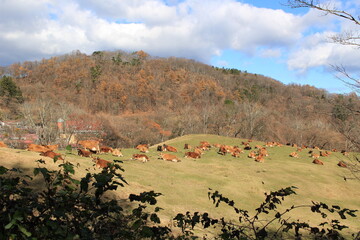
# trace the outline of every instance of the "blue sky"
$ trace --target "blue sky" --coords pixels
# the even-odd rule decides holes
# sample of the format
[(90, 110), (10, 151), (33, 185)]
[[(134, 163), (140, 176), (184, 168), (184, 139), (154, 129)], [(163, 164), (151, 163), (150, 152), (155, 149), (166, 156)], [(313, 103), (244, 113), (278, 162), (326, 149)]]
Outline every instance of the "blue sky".
[[(0, 65), (4, 66), (17, 62), (30, 61), (68, 53), (77, 50), (87, 54), (101, 50), (120, 50), (129, 51), (144, 50), (153, 56), (164, 57), (184, 57), (219, 67), (234, 68), (271, 77), (285, 83), (308, 84), (325, 89), (333, 93), (347, 93), (352, 90), (334, 76), (335, 72), (329, 66), (333, 64), (343, 65), (355, 76), (359, 76), (360, 68), (360, 50), (349, 46), (343, 46), (329, 42), (329, 37), (349, 29), (359, 31), (359, 27), (347, 21), (329, 15), (325, 16), (318, 11), (304, 8), (294, 9), (281, 5), (287, 0), (123, 0), (0, 0)], [(331, 4), (356, 16), (360, 7), (360, 0), (332, 0)]]

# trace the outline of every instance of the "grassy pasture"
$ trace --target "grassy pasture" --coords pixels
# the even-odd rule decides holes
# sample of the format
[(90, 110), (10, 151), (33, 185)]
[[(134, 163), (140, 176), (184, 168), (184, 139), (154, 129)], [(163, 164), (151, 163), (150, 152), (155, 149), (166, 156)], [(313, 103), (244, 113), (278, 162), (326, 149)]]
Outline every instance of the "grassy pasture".
[[(124, 175), (129, 184), (117, 191), (117, 198), (127, 197), (129, 193), (139, 193), (143, 191), (152, 190), (164, 194), (158, 198), (158, 206), (164, 208), (161, 214), (165, 221), (181, 212), (192, 211), (209, 212), (213, 217), (227, 216), (236, 218), (230, 208), (222, 206), (216, 209), (207, 197), (208, 187), (219, 191), (225, 196), (235, 201), (237, 207), (248, 210), (253, 213), (264, 198), (264, 193), (290, 186), (297, 186), (297, 196), (285, 200), (284, 207), (294, 205), (311, 203), (311, 200), (324, 202), (330, 205), (334, 204), (353, 209), (360, 209), (360, 182), (354, 180), (344, 181), (343, 176), (348, 174), (348, 170), (337, 166), (339, 160), (348, 160), (340, 153), (332, 153), (329, 157), (319, 157), (324, 162), (324, 166), (312, 164), (312, 159), (308, 153), (309, 149), (305, 149), (299, 153), (299, 158), (293, 158), (288, 155), (297, 148), (287, 146), (267, 148), (270, 155), (265, 158), (265, 163), (258, 163), (247, 157), (249, 151), (245, 151), (238, 159), (228, 155), (224, 156), (217, 154), (217, 149), (213, 148), (196, 160), (184, 158), (184, 153), (189, 150), (183, 150), (185, 142), (195, 147), (202, 141), (231, 145), (236, 145), (242, 147), (241, 142), (247, 140), (210, 135), (188, 135), (164, 142), (175, 147), (180, 151), (173, 154), (179, 157), (182, 161), (178, 163), (162, 161), (158, 159), (159, 152), (155, 151), (157, 145), (152, 146), (148, 155), (151, 160), (147, 163), (130, 160), (132, 154), (140, 152), (135, 149), (122, 149), (123, 157), (114, 157), (110, 155), (101, 155), (102, 158), (110, 160), (116, 159), (123, 160)], [(23, 150), (0, 148), (0, 165), (7, 167), (20, 167), (28, 169), (35, 166), (34, 160), (40, 159), (40, 154)], [(79, 163), (80, 167), (76, 171), (79, 176), (84, 176), (87, 168), (94, 172), (92, 160), (78, 156), (74, 154), (66, 155), (66, 159), (75, 164)], [(300, 209), (291, 213), (292, 218), (318, 223), (323, 220), (319, 216)], [(340, 221), (350, 227), (352, 232), (360, 231), (360, 218)], [(263, 145), (265, 143), (253, 141), (250, 146)], [(45, 158), (50, 166), (54, 166), (51, 159)]]

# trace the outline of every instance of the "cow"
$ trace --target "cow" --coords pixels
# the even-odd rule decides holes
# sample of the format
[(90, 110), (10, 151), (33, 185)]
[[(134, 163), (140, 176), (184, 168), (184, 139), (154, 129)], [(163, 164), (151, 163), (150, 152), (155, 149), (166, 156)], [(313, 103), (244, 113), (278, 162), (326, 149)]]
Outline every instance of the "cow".
[(224, 145), (220, 147), (217, 153), (222, 155), (226, 155), (227, 151), (227, 150)]
[(316, 158), (316, 159), (320, 157), (320, 155), (315, 153), (312, 153), (311, 156), (312, 158)]
[(101, 154), (106, 153), (112, 153), (113, 149), (113, 148), (105, 146), (101, 146), (100, 148), (100, 152)]
[(288, 155), (291, 157), (298, 158), (299, 156), (297, 152), (293, 152)]
[(78, 141), (79, 146), (80, 145), (86, 150), (93, 151), (91, 152), (98, 153), (100, 150), (100, 145), (99, 147), (100, 141), (96, 140), (80, 140), (82, 141)]
[(320, 156), (322, 157), (326, 157), (330, 155), (326, 152), (322, 151), (320, 151)]
[(345, 151), (347, 150), (342, 150), (341, 152), (344, 156), (348, 156), (349, 154), (349, 153)]
[(347, 168), (347, 164), (345, 162), (341, 161), (339, 161), (337, 165), (340, 167)]
[(223, 145), (221, 144), (215, 143), (217, 144), (213, 144), (213, 147), (218, 148), (219, 148)]
[(263, 147), (264, 148), (259, 149), (258, 152), (259, 155), (262, 155), (266, 157), (267, 156), (269, 156), (267, 149)]
[(57, 144), (55, 145), (42, 145), (45, 147), (49, 149), (49, 151), (56, 151), (57, 150), (59, 145)]
[(165, 150), (166, 148), (166, 151), (173, 152), (177, 152), (177, 149), (174, 147), (164, 144), (163, 146)]
[(113, 148), (112, 154), (113, 156), (122, 157), (123, 157), (123, 155), (120, 150), (121, 149), (116, 148), (114, 150)]
[(254, 158), (255, 160), (256, 156), (256, 155), (255, 151), (251, 151), (248, 155), (249, 158)]
[(335, 152), (337, 152), (337, 150), (338, 149), (334, 148), (330, 151)]
[(248, 144), (246, 144), (244, 148), (244, 150), (251, 150), (252, 149), (250, 145)]
[(184, 149), (186, 149), (191, 150), (192, 148), (192, 146), (186, 143), (184, 145)]
[(257, 162), (264, 163), (265, 160), (263, 155), (259, 154), (261, 155), (256, 156), (255, 161)]
[(200, 144), (201, 147), (211, 148), (211, 144), (209, 142), (205, 141), (201, 141)]
[(203, 154), (203, 150), (199, 149), (201, 148), (196, 147), (194, 150), (194, 152), (198, 153), (199, 154)]
[(2, 141), (0, 141), (0, 147), (7, 148), (9, 147)]
[(87, 150), (78, 148), (77, 151), (78, 149), (78, 155), (80, 156), (87, 157), (91, 157), (92, 156), (92, 152), (88, 151)]
[(312, 163), (320, 165), (324, 165), (324, 163), (322, 161), (317, 158), (315, 158)]
[(164, 151), (164, 147), (160, 145), (157, 146), (157, 151)]
[(95, 161), (95, 166), (99, 168), (103, 168), (110, 167), (108, 166), (112, 163), (111, 162), (103, 159), (101, 159), (98, 157), (94, 158), (93, 159), (94, 163)]
[(167, 161), (177, 162), (181, 162), (181, 160), (177, 157), (175, 155), (167, 154), (163, 154), (161, 153), (159, 158), (164, 160)]
[(64, 160), (64, 158), (62, 157), (60, 153), (56, 153), (52, 151), (48, 151), (40, 153), (40, 156), (44, 156), (49, 157), (53, 159), (55, 159), (55, 158), (60, 160)]
[(139, 152), (147, 153), (149, 152), (148, 148), (149, 150), (149, 145), (147, 144), (139, 144), (141, 145), (137, 145), (135, 148), (139, 150), (141, 151)]
[(40, 152), (44, 153), (45, 152), (50, 151), (50, 149), (44, 146), (35, 144), (28, 144), (27, 150), (30, 151)]
[(201, 154), (199, 154), (195, 152), (186, 152), (184, 157), (186, 158), (190, 158), (197, 159), (201, 158)]
[(148, 156), (144, 154), (133, 154), (132, 157), (132, 159), (137, 160), (139, 160), (144, 163), (150, 161)]

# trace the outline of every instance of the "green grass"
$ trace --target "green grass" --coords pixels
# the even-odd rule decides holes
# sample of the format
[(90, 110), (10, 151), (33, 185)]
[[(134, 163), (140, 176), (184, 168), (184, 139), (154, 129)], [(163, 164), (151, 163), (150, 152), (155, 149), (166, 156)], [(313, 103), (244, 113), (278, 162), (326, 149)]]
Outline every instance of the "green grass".
[[(159, 152), (156, 151), (156, 145), (151, 147), (148, 154), (150, 161), (146, 163), (130, 160), (133, 153), (140, 153), (135, 149), (122, 149), (123, 157), (114, 157), (110, 155), (101, 155), (102, 158), (110, 160), (116, 159), (123, 160), (124, 175), (129, 185), (118, 190), (118, 197), (127, 197), (129, 193), (139, 193), (143, 191), (152, 190), (164, 194), (158, 198), (158, 206), (164, 208), (161, 214), (165, 220), (175, 216), (179, 212), (193, 211), (208, 212), (214, 217), (225, 216), (236, 218), (230, 208), (222, 206), (216, 209), (206, 196), (209, 188), (220, 191), (223, 195), (235, 201), (237, 207), (252, 211), (264, 200), (264, 193), (290, 186), (297, 186), (297, 195), (286, 200), (284, 206), (290, 206), (294, 204), (310, 204), (312, 200), (324, 202), (330, 205), (334, 204), (353, 209), (360, 209), (360, 182), (355, 180), (344, 181), (342, 176), (349, 174), (348, 170), (337, 166), (339, 160), (348, 160), (340, 153), (333, 153), (328, 157), (319, 158), (324, 162), (323, 166), (312, 164), (312, 159), (307, 149), (299, 153), (299, 158), (293, 158), (288, 155), (297, 148), (287, 146), (267, 148), (270, 155), (265, 158), (265, 163), (258, 163), (247, 157), (249, 151), (245, 151), (238, 159), (228, 155), (224, 156), (217, 154), (217, 149), (213, 148), (205, 153), (202, 158), (196, 160), (184, 158), (184, 153), (189, 150), (183, 150), (185, 142), (195, 147), (202, 141), (231, 145), (236, 145), (242, 147), (241, 142), (247, 140), (210, 135), (188, 135), (164, 142), (179, 149), (179, 153), (173, 153), (183, 161), (178, 163), (162, 161), (158, 159)], [(1, 164), (9, 165), (14, 164), (27, 166), (32, 160), (40, 159), (38, 154), (21, 150), (1, 149), (0, 154)], [(67, 159), (82, 166), (78, 169), (79, 174), (85, 175), (85, 168), (93, 169), (91, 159), (68, 154)], [(297, 211), (291, 214), (296, 219), (307, 220), (318, 223), (321, 219), (307, 211)], [(350, 227), (352, 232), (360, 231), (360, 217), (343, 221)], [(250, 146), (263, 145), (265, 143), (253, 141)]]

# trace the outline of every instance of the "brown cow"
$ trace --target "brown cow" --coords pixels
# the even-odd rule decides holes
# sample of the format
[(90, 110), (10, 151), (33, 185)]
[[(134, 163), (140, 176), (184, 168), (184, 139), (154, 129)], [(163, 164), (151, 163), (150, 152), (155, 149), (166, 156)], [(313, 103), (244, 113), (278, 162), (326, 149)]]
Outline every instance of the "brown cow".
[(338, 162), (340, 163), (336, 164), (340, 167), (347, 168), (347, 164), (345, 162), (341, 161)]
[(221, 146), (218, 151), (217, 153), (222, 155), (226, 155), (227, 151), (228, 150), (224, 147), (226, 146)]
[(139, 151), (145, 153), (149, 152), (148, 148), (149, 150), (149, 145), (147, 144), (140, 144), (135, 147), (135, 148), (139, 150), (141, 150)]
[(162, 159), (166, 161), (179, 162), (181, 162), (181, 160), (177, 157), (174, 155), (169, 154), (165, 154), (161, 153), (160, 155), (160, 159)]
[(61, 155), (60, 153), (56, 153), (52, 151), (46, 151), (48, 152), (44, 152), (40, 153), (40, 156), (44, 156), (49, 157), (53, 159), (57, 158), (57, 159), (61, 160), (65, 160), (64, 159)]
[(113, 148), (112, 154), (113, 156), (122, 157), (123, 157), (123, 155), (120, 150), (121, 149), (116, 148), (114, 150)]
[(100, 147), (99, 146), (100, 142), (96, 140), (81, 140), (83, 141), (78, 141), (78, 144), (82, 146), (85, 150), (87, 150), (97, 153), (100, 151)]
[(43, 153), (49, 151), (51, 150), (46, 147), (41, 145), (33, 144), (28, 144), (28, 146), (27, 150), (30, 151), (41, 152)]
[(348, 156), (350, 154), (344, 150), (341, 151), (341, 152), (344, 156)]
[(42, 145), (45, 147), (49, 149), (49, 151), (56, 151), (57, 150), (59, 145), (57, 144), (55, 145)]
[(113, 148), (105, 146), (101, 146), (100, 149), (100, 153), (112, 153), (113, 152)]
[(87, 157), (91, 157), (92, 156), (92, 152), (82, 149), (78, 148), (77, 151), (78, 149), (78, 155), (80, 156)]
[(194, 152), (199, 154), (203, 154), (203, 150), (199, 149), (201, 148), (196, 147), (194, 150)]
[(0, 141), (0, 147), (2, 147), (7, 148), (8, 146), (2, 141)]
[(165, 150), (166, 151), (173, 152), (177, 152), (177, 149), (174, 147), (164, 144), (163, 146)]
[(148, 156), (147, 156), (144, 154), (133, 154), (132, 159), (137, 160), (139, 160), (143, 162), (144, 163), (150, 161)]
[(195, 152), (186, 152), (184, 157), (187, 158), (192, 158), (197, 159), (201, 158), (201, 154), (199, 154)]
[(259, 154), (261, 155), (256, 156), (255, 161), (257, 162), (264, 163), (265, 160), (263, 155)]
[(312, 158), (316, 158), (316, 159), (320, 157), (320, 155), (318, 154), (312, 153), (311, 156)]
[(248, 155), (249, 158), (254, 158), (255, 160), (256, 156), (256, 153), (253, 151), (251, 151)]
[(320, 165), (324, 165), (324, 163), (320, 160), (316, 158), (315, 158), (312, 163)]
[(293, 152), (288, 155), (291, 157), (298, 158), (299, 156), (297, 152)]
[(94, 163), (95, 161), (95, 166), (100, 168), (104, 168), (109, 167), (109, 166), (111, 163), (112, 162), (102, 159), (101, 160), (98, 156), (97, 158), (93, 158)]
[(259, 155), (262, 155), (266, 157), (267, 156), (269, 156), (267, 149), (263, 147), (264, 148), (259, 149), (258, 152)]

